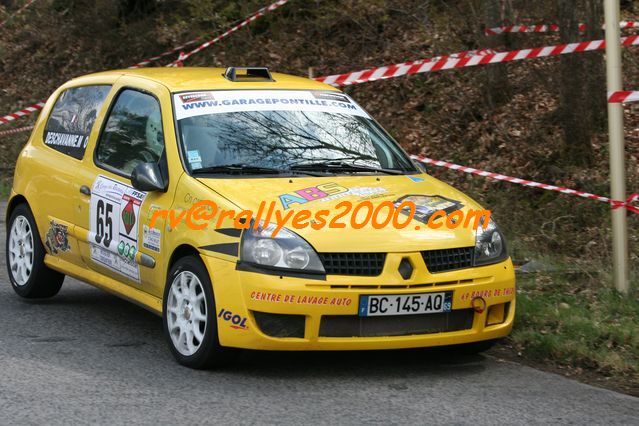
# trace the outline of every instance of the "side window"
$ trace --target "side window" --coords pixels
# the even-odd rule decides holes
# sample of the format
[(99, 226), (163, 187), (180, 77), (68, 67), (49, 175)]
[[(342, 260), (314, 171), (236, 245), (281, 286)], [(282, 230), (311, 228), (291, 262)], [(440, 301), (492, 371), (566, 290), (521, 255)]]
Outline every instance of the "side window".
[(61, 94), (53, 108), (46, 125), (44, 135), (44, 143), (51, 148), (78, 159), (83, 157), (91, 130), (98, 114), (112, 86), (101, 85), (99, 86), (86, 86), (68, 89)]
[(164, 144), (160, 107), (158, 101), (153, 96), (131, 89), (126, 89), (120, 93), (111, 111), (97, 146), (96, 153), (97, 163), (107, 166), (129, 177), (132, 171), (138, 164), (152, 162), (157, 163), (163, 154)]

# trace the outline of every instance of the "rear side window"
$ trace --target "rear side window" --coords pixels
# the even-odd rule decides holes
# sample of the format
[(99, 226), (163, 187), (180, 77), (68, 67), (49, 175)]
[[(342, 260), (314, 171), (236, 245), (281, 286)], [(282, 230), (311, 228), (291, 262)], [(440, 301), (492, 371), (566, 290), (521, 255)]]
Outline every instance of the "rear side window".
[(45, 128), (44, 143), (54, 149), (77, 159), (82, 159), (93, 126), (99, 112), (111, 88), (108, 84), (98, 86), (86, 86), (68, 89), (61, 94), (54, 106)]
[(120, 93), (112, 108), (99, 140), (95, 156), (97, 164), (111, 169), (122, 175), (129, 177), (136, 166), (142, 163), (158, 163), (164, 151), (164, 140), (162, 126), (160, 106), (156, 98), (146, 93), (127, 88)]

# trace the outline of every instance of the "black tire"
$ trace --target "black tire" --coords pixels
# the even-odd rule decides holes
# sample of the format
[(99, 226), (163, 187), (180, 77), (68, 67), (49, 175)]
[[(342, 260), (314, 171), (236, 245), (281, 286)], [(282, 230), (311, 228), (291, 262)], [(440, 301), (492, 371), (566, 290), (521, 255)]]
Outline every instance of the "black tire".
[[(200, 259), (194, 256), (186, 256), (176, 261), (172, 266), (168, 275), (163, 298), (163, 327), (165, 336), (171, 352), (179, 363), (192, 369), (206, 369), (225, 366), (229, 364), (236, 354), (236, 350), (222, 347), (219, 343), (217, 327), (216, 310), (211, 281), (208, 272)], [(168, 308), (170, 294), (172, 285), (178, 282), (184, 272), (190, 277), (189, 273), (195, 275), (201, 284), (206, 304), (205, 323), (202, 341), (198, 341), (196, 337), (191, 338), (191, 343), (198, 342), (199, 346), (193, 354), (183, 354), (178, 348), (179, 343), (175, 343), (169, 328), (169, 315), (174, 325), (178, 320), (178, 314), (170, 312)], [(190, 319), (192, 314), (185, 315), (181, 314), (179, 319), (184, 320)], [(178, 335), (182, 334), (180, 329)]]
[[(12, 212), (7, 225), (6, 246), (5, 245), (7, 270), (13, 290), (20, 296), (24, 298), (49, 298), (55, 296), (59, 291), (64, 281), (65, 275), (51, 269), (45, 265), (44, 260), (46, 252), (41, 240), (33, 215), (27, 204), (19, 204)], [(12, 265), (12, 256), (10, 244), (12, 240), (12, 232), (14, 232), (14, 226), (18, 226), (26, 219), (26, 224), (31, 232), (33, 252), (32, 253), (32, 267), (28, 274), (28, 279), (24, 283), (24, 277), (21, 278), (17, 276), (18, 272), (13, 270)], [(26, 252), (22, 256), (29, 256)]]

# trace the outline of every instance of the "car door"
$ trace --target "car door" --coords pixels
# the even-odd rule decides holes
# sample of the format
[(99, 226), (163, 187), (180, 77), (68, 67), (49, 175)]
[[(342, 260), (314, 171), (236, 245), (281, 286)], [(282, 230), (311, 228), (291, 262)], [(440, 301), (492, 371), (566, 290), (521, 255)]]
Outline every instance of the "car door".
[(35, 173), (29, 185), (38, 191), (32, 194), (33, 198), (32, 202), (37, 219), (44, 234), (43, 242), (47, 251), (56, 261), (69, 262), (77, 266), (82, 264), (76, 236), (73, 230), (76, 207), (75, 200), (79, 187), (76, 177), (76, 170), (85, 158), (88, 141), (98, 133), (94, 130), (96, 119), (103, 107), (111, 89), (110, 82), (101, 82), (94, 85), (63, 88), (58, 92), (41, 135), (36, 133), (35, 137), (40, 138), (44, 145), (43, 150), (33, 150), (34, 162), (39, 173)]
[[(170, 99), (167, 89), (163, 86), (146, 80), (129, 77), (118, 80), (117, 90), (104, 121), (101, 132), (92, 149), (92, 160), (86, 163), (79, 177), (90, 190), (88, 194), (79, 194), (83, 201), (83, 207), (76, 218), (76, 227), (83, 229), (86, 236), (78, 243), (86, 266), (98, 273), (139, 289), (148, 292), (156, 278), (155, 264), (161, 249), (161, 233), (158, 229), (150, 230), (146, 224), (151, 210), (165, 206), (171, 206), (173, 185), (165, 192), (149, 193), (135, 189), (131, 183), (131, 173), (136, 166), (142, 163), (155, 163), (159, 165), (164, 178), (169, 182), (167, 159), (164, 137), (165, 131), (161, 98)], [(147, 262), (141, 261), (142, 254), (146, 255)], [(171, 117), (170, 106), (167, 115)], [(172, 131), (172, 121), (168, 120)], [(163, 225), (160, 220), (158, 227)]]

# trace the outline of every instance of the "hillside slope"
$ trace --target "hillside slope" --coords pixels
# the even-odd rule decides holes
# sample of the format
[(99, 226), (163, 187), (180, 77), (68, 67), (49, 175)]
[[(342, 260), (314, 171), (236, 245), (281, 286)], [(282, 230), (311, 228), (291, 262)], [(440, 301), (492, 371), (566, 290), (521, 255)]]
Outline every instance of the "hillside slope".
[[(571, 161), (562, 127), (562, 101), (565, 95), (564, 59), (554, 58), (417, 75), (360, 85), (345, 89), (386, 127), (408, 151), (525, 178), (566, 186), (604, 195), (609, 194), (606, 126), (599, 124), (588, 148), (590, 161), (586, 168)], [(185, 65), (221, 66), (236, 65), (263, 65), (282, 72), (305, 75), (312, 66), (316, 75), (331, 74), (484, 47), (502, 50), (559, 43), (559, 34), (515, 34), (494, 39), (482, 36), (486, 13), (474, 8), (482, 2), (472, 0), (443, 2), (360, 0), (294, 1), (188, 60)], [(267, 3), (255, 1), (239, 3), (213, 0), (157, 1), (41, 0), (10, 21), (0, 33), (0, 112), (10, 112), (46, 97), (58, 85), (72, 77), (96, 70), (125, 67), (197, 36), (215, 34)], [(609, 263), (609, 208), (604, 204), (464, 175), (451, 171), (431, 169), (433, 174), (469, 192), (491, 209), (507, 231), (516, 260), (538, 258), (544, 253), (554, 253), (553, 260), (581, 264), (590, 270)], [(639, 110), (627, 107), (628, 190), (639, 190)], [(548, 22), (554, 18), (546, 2), (540, 2), (531, 10), (529, 2), (516, 1), (509, 17), (521, 23)], [(0, 138), (2, 169), (10, 176), (15, 158), (26, 138), (26, 133)], [(626, 87), (639, 89), (639, 47), (625, 51)], [(633, 215), (630, 219), (633, 270), (639, 269), (639, 216)], [(586, 60), (601, 68), (601, 52), (585, 55), (573, 55), (573, 65), (581, 71)], [(2, 16), (16, 10), (22, 1), (8, 1)], [(501, 73), (508, 87), (494, 86), (494, 73)], [(624, 11), (626, 19), (637, 17), (630, 1)], [(23, 119), (3, 129), (26, 125), (34, 119)], [(575, 80), (586, 78), (575, 71)], [(175, 56), (157, 64), (169, 63)]]

